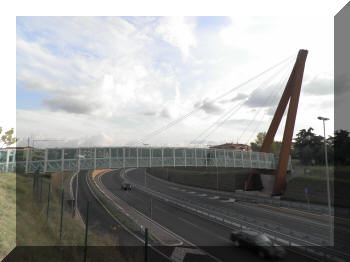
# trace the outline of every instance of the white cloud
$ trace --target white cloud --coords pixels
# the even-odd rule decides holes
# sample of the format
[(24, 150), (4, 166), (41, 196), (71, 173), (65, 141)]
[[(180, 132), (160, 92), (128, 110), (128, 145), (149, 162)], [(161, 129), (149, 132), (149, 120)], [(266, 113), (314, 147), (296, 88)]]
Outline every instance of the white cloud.
[[(264, 18), (232, 19), (232, 25), (226, 26), (221, 30), (206, 32), (197, 30), (196, 19), (186, 17), (136, 18), (58, 17), (25, 18), (17, 27), (17, 84), (28, 90), (38, 90), (46, 94), (39, 111), (19, 109), (17, 119), (19, 135), (25, 137), (31, 134), (39, 134), (51, 137), (65, 137), (72, 143), (81, 143), (85, 141), (96, 141), (100, 146), (107, 141), (120, 145), (141, 138), (148, 133), (193, 110), (196, 101), (203, 101), (196, 106), (203, 106), (198, 112), (149, 142), (157, 144), (183, 144), (191, 140), (235, 103), (243, 101), (259, 84), (260, 80), (243, 87), (218, 101), (210, 100), (231, 89), (302, 47), (301, 44), (310, 43), (310, 51), (306, 66), (304, 87), (306, 92), (309, 81), (314, 80), (323, 72), (332, 72), (331, 46), (327, 39), (332, 35), (328, 19), (317, 19), (301, 29), (301, 23), (308, 23), (305, 19), (295, 23), (287, 18)], [(223, 126), (212, 135), (211, 140), (223, 141), (240, 135), (247, 121), (235, 128)], [(299, 112), (303, 110), (303, 119), (297, 121), (297, 128), (306, 128), (308, 115), (317, 114), (308, 107), (314, 102), (311, 97), (301, 97)], [(244, 107), (230, 119), (232, 123), (242, 118), (251, 119), (255, 113)], [(322, 99), (318, 96), (318, 102), (330, 105), (326, 94)], [(311, 36), (309, 32), (316, 25), (325, 31), (316, 30)], [(272, 111), (272, 106), (267, 109), (269, 117)], [(267, 93), (262, 93), (260, 98), (266, 98)], [(324, 91), (329, 92), (325, 85)]]
[(191, 18), (182, 17), (176, 16), (172, 17), (164, 17), (160, 19), (160, 22), (155, 31), (163, 40), (176, 47), (181, 51), (183, 56), (185, 60), (190, 56), (190, 48), (195, 47), (196, 45), (196, 39), (194, 33), (194, 24)]

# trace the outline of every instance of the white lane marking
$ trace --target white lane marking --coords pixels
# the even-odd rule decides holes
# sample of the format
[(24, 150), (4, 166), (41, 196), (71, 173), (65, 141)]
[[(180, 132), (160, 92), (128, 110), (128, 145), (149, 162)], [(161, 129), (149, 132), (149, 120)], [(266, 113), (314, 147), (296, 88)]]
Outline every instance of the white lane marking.
[[(241, 203), (235, 202), (234, 205), (237, 205), (241, 207), (248, 208), (258, 209), (259, 210), (263, 212), (261, 213), (266, 213), (276, 215), (276, 214), (272, 213), (274, 212), (264, 210), (261, 208), (257, 207), (253, 207), (253, 206)], [(302, 220), (302, 218), (300, 218), (293, 216), (285, 214), (278, 212), (278, 215), (285, 216), (291, 218), (291, 219), (294, 218), (297, 220)], [(323, 237), (323, 236), (318, 234), (317, 232), (313, 232), (313, 236), (318, 237)], [(217, 196), (212, 196), (214, 197), (209, 197), (209, 199), (218, 199), (221, 197)], [(307, 222), (309, 222), (313, 224), (319, 225), (320, 227), (320, 224), (316, 222), (317, 223), (313, 222), (307, 220)], [(281, 226), (285, 226), (286, 225), (276, 222)], [(186, 192), (186, 190), (182, 189), (179, 190)], [(126, 170), (126, 174), (127, 174), (129, 170)], [(272, 222), (270, 221), (266, 222), (268, 223), (268, 224)], [(131, 169), (130, 170), (131, 172)]]
[[(199, 250), (214, 260), (218, 262), (223, 262), (223, 261), (216, 257), (212, 254), (207, 252), (191, 242), (189, 240), (185, 239), (177, 234), (169, 230), (169, 232), (181, 240), (185, 243), (192, 246), (197, 249)], [(125, 172), (126, 177), (128, 177), (128, 172), (133, 170), (135, 169), (127, 169)], [(103, 175), (106, 173), (101, 174)], [(121, 176), (120, 172), (119, 175)], [(161, 225), (158, 226), (162, 227)], [(144, 241), (143, 242), (144, 244)]]
[(186, 193), (192, 194), (196, 194), (197, 193), (193, 191), (190, 191)]
[(231, 202), (232, 203), (237, 201), (233, 198), (229, 198), (230, 199), (226, 200), (219, 201), (225, 203), (230, 203)]
[(187, 254), (191, 253), (192, 254), (204, 255), (206, 254), (197, 249), (190, 248), (176, 247), (173, 251), (171, 257), (171, 259), (177, 261), (182, 262)]
[(207, 194), (198, 194), (198, 196), (202, 197), (209, 196)]
[(218, 238), (226, 242), (232, 243), (229, 240), (218, 235), (213, 233), (213, 232), (206, 230), (199, 226), (181, 217), (178, 217), (178, 219), (198, 229), (201, 231), (206, 232), (206, 233), (216, 237), (217, 238)]
[(212, 196), (214, 197), (209, 197), (209, 199), (219, 199), (221, 197), (217, 196)]

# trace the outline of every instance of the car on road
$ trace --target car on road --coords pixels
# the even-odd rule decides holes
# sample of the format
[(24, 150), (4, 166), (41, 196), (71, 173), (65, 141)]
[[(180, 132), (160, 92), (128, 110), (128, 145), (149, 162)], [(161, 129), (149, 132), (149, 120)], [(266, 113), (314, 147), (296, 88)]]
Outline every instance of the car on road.
[(121, 189), (126, 190), (131, 190), (131, 184), (126, 182), (123, 182), (121, 185)]
[(246, 247), (255, 251), (260, 257), (265, 258), (274, 258), (281, 259), (285, 257), (286, 252), (284, 248), (280, 246), (275, 243), (265, 234), (257, 232), (250, 230), (240, 230), (236, 231), (231, 231), (230, 238), (233, 242), (235, 247), (239, 247), (241, 246)]

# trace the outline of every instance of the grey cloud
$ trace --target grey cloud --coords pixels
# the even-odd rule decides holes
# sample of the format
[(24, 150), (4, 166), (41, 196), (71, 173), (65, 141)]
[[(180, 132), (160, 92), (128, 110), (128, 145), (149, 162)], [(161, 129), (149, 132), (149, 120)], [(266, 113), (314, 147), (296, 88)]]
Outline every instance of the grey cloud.
[(223, 110), (222, 108), (215, 104), (216, 103), (211, 101), (205, 100), (202, 102), (196, 102), (194, 106), (198, 108), (199, 107), (208, 114), (218, 114), (222, 112)]
[(64, 96), (56, 96), (56, 97), (49, 99), (43, 99), (42, 104), (47, 107), (52, 111), (64, 111), (69, 113), (84, 114), (91, 114), (96, 108), (97, 110), (97, 105), (94, 103), (89, 102), (70, 97)]
[(171, 118), (171, 115), (168, 109), (169, 108), (164, 108), (159, 111), (153, 110), (149, 110), (142, 112), (141, 111), (141, 115), (150, 116), (159, 116), (165, 118)]
[(254, 108), (261, 107), (268, 107), (275, 104), (278, 100), (280, 98), (276, 96), (276, 88), (280, 88), (279, 87), (274, 85), (275, 86), (270, 86), (264, 89), (258, 89), (253, 92), (249, 97), (245, 103), (246, 106)]
[(163, 108), (160, 113), (160, 116), (166, 118), (171, 118), (171, 115), (168, 109), (167, 108)]
[[(233, 126), (238, 127), (236, 126), (243, 127), (244, 127), (248, 125), (251, 121), (250, 119), (230, 119), (232, 120), (225, 121), (223, 124), (223, 126)], [(261, 122), (263, 121), (255, 120), (254, 124)]]
[(275, 113), (276, 107), (275, 106), (271, 106), (266, 109), (266, 114), (270, 116), (274, 115)]
[(140, 113), (143, 115), (148, 116), (154, 116), (158, 113), (155, 111), (145, 111)]
[(222, 104), (233, 102), (242, 100), (248, 97), (248, 95), (243, 93), (238, 93), (234, 98), (221, 100), (220, 103), (224, 103)]
[(303, 87), (302, 89), (305, 94), (316, 95), (326, 95), (333, 94), (334, 92), (334, 90), (333, 79), (329, 78), (322, 78), (316, 77)]

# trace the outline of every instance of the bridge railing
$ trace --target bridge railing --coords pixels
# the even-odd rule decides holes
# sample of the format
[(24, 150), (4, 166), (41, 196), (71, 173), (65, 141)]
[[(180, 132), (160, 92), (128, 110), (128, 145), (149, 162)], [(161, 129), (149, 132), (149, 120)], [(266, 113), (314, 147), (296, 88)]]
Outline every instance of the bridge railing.
[[(21, 169), (28, 173), (32, 173), (39, 169), (43, 173), (49, 172), (72, 171), (110, 168), (169, 167), (225, 167), (240, 168), (277, 169), (279, 156), (269, 153), (238, 151), (223, 149), (185, 148), (178, 148), (166, 147), (162, 148), (144, 147), (120, 147), (98, 148), (58, 148), (36, 149), (0, 149), (0, 172), (16, 171), (16, 169)], [(289, 158), (288, 170), (291, 170), (291, 162)]]

